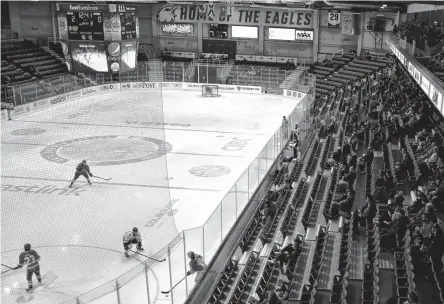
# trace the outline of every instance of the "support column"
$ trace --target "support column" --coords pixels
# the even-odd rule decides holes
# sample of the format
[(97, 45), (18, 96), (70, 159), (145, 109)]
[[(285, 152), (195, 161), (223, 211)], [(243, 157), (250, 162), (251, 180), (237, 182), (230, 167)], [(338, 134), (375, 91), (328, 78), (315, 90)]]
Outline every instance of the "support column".
[(320, 24), (320, 11), (314, 11), (313, 22), (314, 26), (313, 48), (313, 62), (315, 62), (317, 57), (318, 57), (318, 53), (320, 40), (319, 30)]
[(258, 28), (259, 32), (258, 39), (258, 54), (260, 55), (264, 55), (264, 43), (265, 39), (264, 37), (265, 35), (264, 30), (265, 32), (264, 26), (259, 26)]

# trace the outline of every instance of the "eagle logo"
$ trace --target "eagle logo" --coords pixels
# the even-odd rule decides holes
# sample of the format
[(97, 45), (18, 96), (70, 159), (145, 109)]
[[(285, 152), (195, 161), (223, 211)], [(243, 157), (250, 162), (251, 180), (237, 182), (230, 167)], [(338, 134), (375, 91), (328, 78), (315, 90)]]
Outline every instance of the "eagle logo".
[(177, 16), (176, 12), (178, 8), (177, 6), (168, 5), (160, 9), (156, 15), (156, 21), (159, 22), (171, 22), (169, 23), (175, 22), (175, 20)]
[(343, 21), (345, 24), (350, 24), (352, 22), (352, 18), (349, 16), (344, 16)]

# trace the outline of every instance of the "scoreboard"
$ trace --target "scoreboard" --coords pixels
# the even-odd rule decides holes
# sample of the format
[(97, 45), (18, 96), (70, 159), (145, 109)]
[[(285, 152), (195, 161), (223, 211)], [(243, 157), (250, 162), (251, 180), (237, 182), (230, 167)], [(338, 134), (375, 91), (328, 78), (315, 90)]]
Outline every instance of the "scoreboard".
[(134, 39), (138, 38), (136, 36), (136, 17), (135, 13), (130, 13), (126, 12), (124, 13), (120, 13), (121, 30), (121, 34), (122, 40)]
[(101, 12), (71, 12), (69, 11), (65, 14), (67, 15), (68, 35), (68, 40), (104, 40), (103, 17)]

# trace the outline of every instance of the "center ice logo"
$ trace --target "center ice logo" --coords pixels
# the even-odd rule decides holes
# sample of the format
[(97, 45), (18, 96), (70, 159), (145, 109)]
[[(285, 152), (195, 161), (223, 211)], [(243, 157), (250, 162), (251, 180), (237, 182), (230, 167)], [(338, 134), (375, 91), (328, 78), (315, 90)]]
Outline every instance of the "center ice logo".
[(178, 7), (173, 5), (169, 5), (160, 9), (156, 15), (156, 18), (157, 22), (168, 22), (170, 23), (175, 22), (177, 15), (176, 13), (178, 9)]
[(171, 151), (172, 147), (171, 144), (159, 139), (149, 137), (116, 135), (105, 135), (103, 136), (96, 136), (81, 138), (77, 138), (65, 141), (59, 142), (44, 148), (40, 153), (43, 158), (50, 161), (62, 164), (70, 162), (76, 163), (87, 156), (91, 165), (96, 166), (102, 166), (119, 165), (140, 162), (157, 158), (162, 156)]

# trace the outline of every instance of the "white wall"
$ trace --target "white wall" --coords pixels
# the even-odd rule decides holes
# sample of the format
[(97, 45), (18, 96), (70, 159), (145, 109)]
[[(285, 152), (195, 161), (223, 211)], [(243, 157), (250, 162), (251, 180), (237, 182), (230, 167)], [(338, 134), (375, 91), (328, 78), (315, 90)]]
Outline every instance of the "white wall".
[[(412, 4), (408, 5), (407, 12), (408, 13), (413, 13), (426, 11), (430, 11), (438, 9), (438, 8), (438, 5), (425, 4), (415, 3), (417, 4)], [(439, 6), (440, 7), (441, 10), (443, 6)]]

